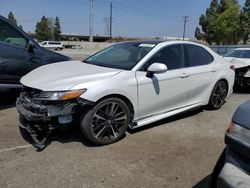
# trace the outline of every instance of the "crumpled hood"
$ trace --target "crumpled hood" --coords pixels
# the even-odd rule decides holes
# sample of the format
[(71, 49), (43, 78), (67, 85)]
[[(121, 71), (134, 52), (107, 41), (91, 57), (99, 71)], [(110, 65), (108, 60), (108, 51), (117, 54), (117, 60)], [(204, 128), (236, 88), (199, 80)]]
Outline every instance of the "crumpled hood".
[(240, 68), (250, 66), (250, 59), (237, 58), (231, 57), (224, 57), (225, 60), (230, 61), (228, 62), (232, 64), (236, 67), (234, 68)]
[(20, 82), (25, 86), (45, 91), (65, 91), (76, 85), (93, 81), (95, 81), (109, 77), (119, 73), (121, 70), (87, 64), (80, 61), (68, 61), (64, 62), (55, 63), (51, 64), (40, 67), (32, 71), (23, 77), (21, 78)]

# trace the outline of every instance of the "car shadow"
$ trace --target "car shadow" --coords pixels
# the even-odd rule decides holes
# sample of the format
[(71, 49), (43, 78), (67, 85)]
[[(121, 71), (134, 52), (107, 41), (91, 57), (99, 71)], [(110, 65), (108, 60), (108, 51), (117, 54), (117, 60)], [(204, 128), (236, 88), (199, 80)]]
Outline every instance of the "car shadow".
[(209, 175), (205, 177), (192, 187), (193, 188), (212, 188), (210, 184), (211, 179), (211, 175)]
[[(50, 134), (48, 139), (45, 143), (45, 147), (41, 148), (37, 148), (34, 141), (28, 133), (27, 132), (23, 133), (20, 128), (20, 133), (24, 140), (30, 144), (33, 145), (37, 152), (41, 152), (42, 151), (52, 143), (54, 142), (58, 142), (63, 144), (75, 142), (81, 143), (83, 145), (87, 147), (101, 147), (101, 145), (96, 145), (88, 141), (83, 135), (80, 129), (80, 127), (74, 126), (66, 130), (55, 130)], [(120, 140), (126, 137), (126, 135), (124, 135)]]
[(2, 110), (14, 107), (16, 102), (16, 99), (19, 95), (21, 90), (20, 89), (4, 90), (0, 89), (0, 110)]
[[(79, 126), (72, 126), (72, 127), (66, 130), (56, 130), (52, 132), (49, 136), (48, 140), (46, 141), (45, 146), (44, 148), (37, 148), (37, 151), (40, 152), (42, 151), (52, 143), (55, 142), (59, 142), (63, 144), (74, 142), (78, 142), (82, 144), (87, 147), (101, 147), (101, 145), (97, 145), (93, 144), (86, 139), (82, 134), (81, 130)], [(203, 111), (203, 108), (197, 108), (197, 109), (179, 114), (162, 120), (156, 122), (148, 125), (143, 126), (143, 127), (132, 130), (131, 130), (126, 131), (130, 134), (134, 134), (144, 130), (159, 126), (163, 124), (169, 123), (172, 122), (195, 115)], [(24, 134), (25, 133), (21, 132), (22, 137), (29, 143), (35, 147), (35, 143), (31, 137), (28, 133)], [(125, 138), (126, 134), (120, 139), (120, 140)]]
[(198, 108), (188, 111), (172, 116), (158, 121), (141, 127), (135, 129), (129, 130), (127, 131), (131, 134), (137, 133), (148, 129), (160, 126), (164, 124), (169, 123), (180, 120), (181, 119), (183, 119), (189, 117), (194, 116), (199, 113), (203, 112), (205, 110), (201, 107), (199, 108)]

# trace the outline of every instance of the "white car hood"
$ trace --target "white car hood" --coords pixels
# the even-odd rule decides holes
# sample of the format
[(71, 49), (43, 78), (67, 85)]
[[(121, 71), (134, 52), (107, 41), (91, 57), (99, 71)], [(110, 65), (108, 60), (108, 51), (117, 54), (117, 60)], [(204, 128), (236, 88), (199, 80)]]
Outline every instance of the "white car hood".
[(235, 66), (235, 68), (240, 68), (250, 66), (250, 59), (237, 58), (231, 57), (224, 57), (224, 59), (225, 59)]
[(22, 77), (20, 82), (25, 86), (45, 91), (65, 91), (71, 88), (76, 85), (93, 81), (97, 81), (114, 75), (119, 73), (121, 70), (87, 64), (80, 61), (68, 61), (64, 62), (55, 63), (51, 64), (40, 67), (32, 71), (23, 77)]

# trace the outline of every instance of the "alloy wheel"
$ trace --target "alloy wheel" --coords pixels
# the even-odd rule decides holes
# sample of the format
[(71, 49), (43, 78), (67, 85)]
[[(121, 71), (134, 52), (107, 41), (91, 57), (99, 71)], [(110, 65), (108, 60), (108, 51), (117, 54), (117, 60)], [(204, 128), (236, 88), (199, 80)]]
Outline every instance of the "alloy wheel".
[(92, 117), (91, 124), (91, 131), (93, 135), (97, 140), (102, 141), (110, 141), (115, 139), (121, 135), (119, 134), (123, 134), (124, 130), (126, 127), (128, 120), (128, 115), (125, 110), (119, 103), (115, 102), (112, 102), (104, 104), (97, 109)]
[(220, 108), (224, 103), (225, 99), (227, 95), (227, 87), (225, 83), (226, 82), (220, 81), (222, 82), (218, 82), (218, 84), (217, 84), (215, 89), (213, 93), (212, 92), (212, 97), (211, 101), (213, 104), (215, 108)]

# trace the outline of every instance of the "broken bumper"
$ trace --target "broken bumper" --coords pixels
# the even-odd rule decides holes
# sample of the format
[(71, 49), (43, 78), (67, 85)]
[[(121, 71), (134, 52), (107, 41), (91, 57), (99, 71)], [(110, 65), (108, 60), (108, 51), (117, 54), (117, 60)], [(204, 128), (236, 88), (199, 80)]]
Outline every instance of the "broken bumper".
[(38, 101), (38, 102), (34, 101), (26, 96), (21, 94), (19, 98), (17, 99), (16, 106), (18, 112), (22, 118), (23, 120), (24, 118), (26, 123), (19, 122), (22, 124), (27, 124), (27, 123), (34, 124), (47, 124), (54, 125), (61, 124), (63, 125), (71, 123), (73, 120), (73, 115), (75, 114), (76, 108), (78, 104), (74, 101), (61, 101), (43, 102), (43, 103)]

